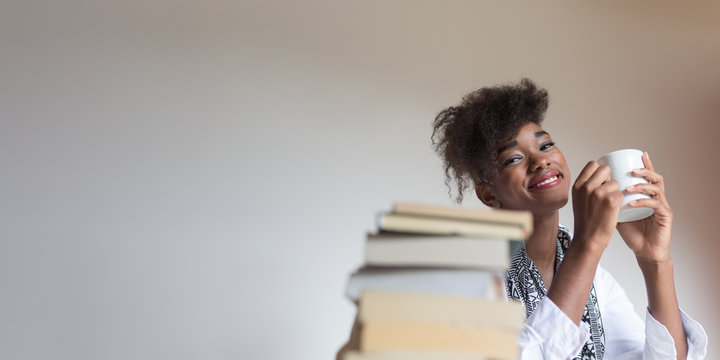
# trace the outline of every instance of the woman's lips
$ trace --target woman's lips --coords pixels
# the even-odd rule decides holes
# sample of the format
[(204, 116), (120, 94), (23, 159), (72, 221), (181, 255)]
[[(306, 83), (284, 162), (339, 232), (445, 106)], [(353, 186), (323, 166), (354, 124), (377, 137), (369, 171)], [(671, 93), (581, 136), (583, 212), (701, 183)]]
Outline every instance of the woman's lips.
[(562, 175), (556, 172), (542, 176), (535, 180), (536, 181), (527, 188), (530, 190), (540, 190), (548, 188), (554, 187), (560, 184), (562, 180)]

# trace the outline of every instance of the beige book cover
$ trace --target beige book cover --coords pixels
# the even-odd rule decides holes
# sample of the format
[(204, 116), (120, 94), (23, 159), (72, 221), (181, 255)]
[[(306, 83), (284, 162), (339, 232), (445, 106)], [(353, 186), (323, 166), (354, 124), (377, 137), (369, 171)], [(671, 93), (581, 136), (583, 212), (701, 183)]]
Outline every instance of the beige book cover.
[(425, 294), (398, 293), (368, 290), (363, 292), (359, 304), (358, 320), (363, 324), (384, 322), (403, 323), (450, 324), (467, 327), (480, 327), (506, 330), (511, 333), (519, 331), (524, 325), (524, 320), (522, 316), (522, 308), (519, 302), (508, 302), (504, 300), (494, 300), (472, 297)]
[(393, 206), (392, 213), (403, 214), (425, 216), (488, 222), (518, 226), (522, 228), (528, 235), (533, 232), (533, 221), (532, 214), (527, 211), (517, 211), (500, 209), (480, 208), (470, 208), (457, 206), (426, 204), (410, 202), (396, 202)]
[(425, 352), (415, 351), (401, 351), (379, 352), (369, 352), (367, 353), (352, 351), (345, 354), (340, 360), (490, 360), (487, 357), (475, 354), (450, 351), (429, 351)]
[(524, 228), (508, 224), (489, 222), (471, 221), (463, 219), (456, 219), (394, 213), (387, 213), (379, 215), (378, 224), (382, 230), (400, 232), (426, 234), (449, 235), (459, 235), (473, 237), (501, 237), (509, 239), (520, 240), (526, 239), (529, 234)]
[(372, 322), (362, 324), (360, 340), (360, 350), (364, 352), (395, 351), (451, 351), (460, 352), (493, 358), (514, 358), (517, 354), (517, 332), (492, 328), (458, 325), (460, 324), (435, 324), (388, 322)]

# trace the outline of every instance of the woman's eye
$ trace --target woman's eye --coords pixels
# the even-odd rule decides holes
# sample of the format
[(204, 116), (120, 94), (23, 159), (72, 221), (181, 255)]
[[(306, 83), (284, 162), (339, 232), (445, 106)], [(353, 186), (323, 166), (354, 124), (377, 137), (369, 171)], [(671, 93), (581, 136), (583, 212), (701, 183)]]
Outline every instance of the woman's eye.
[(543, 144), (540, 149), (542, 150), (546, 150), (554, 146), (556, 144), (553, 142), (550, 142)]
[(503, 167), (504, 167), (517, 162), (521, 160), (521, 157), (517, 156), (514, 156), (509, 158), (503, 162)]

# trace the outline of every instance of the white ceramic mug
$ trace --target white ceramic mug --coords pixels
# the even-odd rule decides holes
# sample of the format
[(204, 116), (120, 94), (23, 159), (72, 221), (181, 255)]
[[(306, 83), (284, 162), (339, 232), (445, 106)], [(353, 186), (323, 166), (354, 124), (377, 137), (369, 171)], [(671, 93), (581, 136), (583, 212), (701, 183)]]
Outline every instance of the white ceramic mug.
[[(619, 183), (619, 190), (624, 192), (627, 187), (635, 184), (648, 183), (643, 177), (633, 176), (632, 170), (645, 167), (642, 160), (642, 151), (634, 149), (624, 149), (611, 152), (601, 157), (597, 162), (602, 165), (607, 165), (611, 168), (612, 174), (612, 178)], [(629, 222), (643, 219), (650, 216), (654, 213), (653, 209), (645, 207), (628, 207), (630, 201), (651, 197), (645, 194), (639, 193), (625, 194), (618, 217), (618, 222)]]

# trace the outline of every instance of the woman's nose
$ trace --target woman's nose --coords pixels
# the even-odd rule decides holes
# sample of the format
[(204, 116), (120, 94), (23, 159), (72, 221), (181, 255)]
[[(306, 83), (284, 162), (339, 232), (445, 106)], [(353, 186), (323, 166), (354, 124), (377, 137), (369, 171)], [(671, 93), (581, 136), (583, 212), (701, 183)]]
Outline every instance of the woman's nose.
[(548, 157), (546, 156), (535, 156), (532, 163), (531, 170), (534, 171), (540, 171), (545, 169), (550, 166), (550, 161)]

